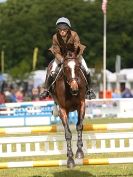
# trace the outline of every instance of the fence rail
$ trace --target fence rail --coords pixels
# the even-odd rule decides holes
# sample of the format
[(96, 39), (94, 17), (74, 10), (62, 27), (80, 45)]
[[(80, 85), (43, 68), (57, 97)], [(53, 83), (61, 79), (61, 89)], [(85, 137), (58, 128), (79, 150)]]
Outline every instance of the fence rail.
[[(0, 163), (0, 169), (11, 168), (29, 167), (49, 167), (66, 166), (67, 164), (67, 160), (48, 160), (44, 161), (27, 161), (19, 162), (21, 161), (15, 162), (4, 162)], [(127, 158), (108, 158), (92, 159), (79, 159), (81, 160), (76, 159), (75, 162), (76, 165), (101, 165), (118, 164), (126, 164), (133, 163), (133, 157), (129, 157)]]
[[(50, 126), (42, 126), (36, 127), (38, 126), (30, 127), (20, 127), (10, 128), (12, 127), (8, 128), (0, 128), (0, 136), (1, 136), (9, 134), (23, 134), (23, 133), (27, 134), (36, 133), (53, 132), (64, 132), (64, 130), (63, 126), (59, 125), (60, 126), (54, 125)], [(97, 131), (114, 130), (133, 130), (133, 123), (118, 123), (114, 124), (88, 124), (83, 126), (83, 131)], [(71, 125), (70, 124), (70, 128), (73, 132), (75, 130), (75, 126)]]
[[(65, 135), (55, 135), (51, 134), (53, 135), (26, 136), (10, 137), (0, 137), (0, 157), (9, 157), (30, 156), (35, 156), (54, 155), (52, 154), (57, 155), (66, 154), (66, 142), (64, 136)], [(84, 145), (83, 149), (85, 154), (98, 153), (122, 152), (133, 152), (133, 132), (114, 132), (112, 133), (89, 133), (83, 134), (83, 141)], [(77, 146), (77, 136), (75, 133), (72, 138), (72, 145), (75, 153)]]
[[(0, 137), (0, 158), (5, 159), (3, 158), (22, 157), (27, 157), (25, 158), (36, 156), (65, 155), (67, 151), (66, 143), (64, 133), (60, 133), (56, 134), (52, 132), (52, 133), (45, 134), (45, 132), (41, 132), (42, 133), (40, 136), (40, 130), (44, 131), (44, 127), (36, 127), (35, 131), (26, 131), (32, 135), (25, 135), (25, 128), (32, 128), (30, 127), (22, 127), (19, 132), (16, 128), (8, 128), (3, 131), (3, 127), (0, 132), (2, 133)], [(91, 132), (87, 132), (87, 131), (83, 133), (83, 145), (84, 143), (83, 150), (86, 155), (92, 154), (97, 154), (102, 153), (107, 154), (116, 152), (117, 153), (122, 152), (126, 153), (133, 152), (133, 137), (132, 124), (126, 123), (124, 128), (124, 124), (104, 124), (104, 126), (99, 124), (90, 125), (86, 125), (85, 130), (91, 130)], [(59, 166), (66, 165), (66, 160), (58, 160), (56, 161), (50, 160), (48, 161), (32, 161), (10, 162), (4, 162), (0, 163), (0, 168), (26, 167), (47, 166)], [(125, 157), (115, 158), (108, 158), (100, 159), (102, 158), (90, 159), (76, 160), (76, 164), (81, 165), (95, 165), (119, 163), (133, 163), (133, 157), (126, 157), (126, 154)], [(72, 136), (72, 147), (75, 154), (77, 147), (77, 135), (75, 132)], [(14, 134), (13, 129), (16, 133), (20, 132), (20, 135), (9, 136), (9, 133)], [(96, 130), (105, 130), (102, 132), (96, 132)], [(131, 131), (119, 131), (125, 129), (125, 130), (129, 129)], [(109, 130), (117, 130), (117, 132), (111, 131)], [(7, 132), (8, 136), (6, 138), (5, 136)], [(39, 133), (35, 135), (31, 133)], [(62, 130), (61, 126), (59, 130)], [(105, 132), (106, 128), (108, 130)]]

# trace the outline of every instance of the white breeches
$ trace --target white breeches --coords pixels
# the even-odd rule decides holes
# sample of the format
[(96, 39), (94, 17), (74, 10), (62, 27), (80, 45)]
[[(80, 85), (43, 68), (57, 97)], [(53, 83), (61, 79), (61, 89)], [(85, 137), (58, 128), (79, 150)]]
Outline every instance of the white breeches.
[(55, 58), (53, 64), (52, 65), (51, 72), (55, 72), (57, 67), (60, 62)]
[[(80, 62), (86, 71), (87, 75), (90, 71), (89, 68), (88, 68), (86, 63), (83, 57), (81, 56), (80, 55), (79, 60)], [(57, 67), (60, 62), (55, 58), (53, 63), (52, 66), (51, 72), (55, 72)]]
[(81, 64), (84, 68), (85, 69), (87, 74), (91, 72), (90, 71), (82, 55), (79, 57), (79, 60)]

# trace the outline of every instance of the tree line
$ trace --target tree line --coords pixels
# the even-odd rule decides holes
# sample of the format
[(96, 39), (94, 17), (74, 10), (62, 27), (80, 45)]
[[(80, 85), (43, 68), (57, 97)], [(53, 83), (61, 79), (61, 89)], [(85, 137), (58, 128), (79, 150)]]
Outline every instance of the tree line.
[[(11, 73), (15, 77), (22, 77), (24, 73), (28, 73), (32, 71), (33, 53), (34, 49), (38, 47), (38, 59), (36, 69), (44, 69), (52, 59), (53, 57), (48, 50), (51, 46), (52, 39), (52, 35), (56, 32), (56, 21), (59, 17), (64, 16), (70, 19), (72, 25), (72, 29), (76, 31), (79, 35), (82, 43), (87, 46), (84, 55), (84, 57), (89, 67), (95, 68), (98, 70), (102, 70), (103, 60), (103, 14), (101, 8), (102, 0), (95, 0), (95, 2), (92, 2), (81, 0), (13, 0), (7, 0), (6, 2), (0, 4), (0, 51), (4, 50), (5, 66), (5, 71)], [(114, 71), (115, 69), (115, 63), (116, 55), (121, 55), (122, 59), (122, 68), (129, 68), (133, 67), (133, 58), (132, 60), (133, 52), (133, 32), (132, 34), (133, 22), (132, 16), (133, 12), (133, 0), (118, 0), (116, 1), (112, 0), (108, 0), (107, 13), (107, 69)]]

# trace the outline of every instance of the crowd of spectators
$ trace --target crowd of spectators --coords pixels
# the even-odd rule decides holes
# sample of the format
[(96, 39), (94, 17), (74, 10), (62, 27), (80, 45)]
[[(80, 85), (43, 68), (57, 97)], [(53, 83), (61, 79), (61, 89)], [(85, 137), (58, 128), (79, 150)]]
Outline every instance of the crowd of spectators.
[[(42, 101), (39, 96), (41, 87), (34, 88), (33, 85), (29, 85), (28, 83), (23, 83), (25, 82), (17, 83), (9, 84), (5, 81), (0, 83), (0, 104), (5, 103), (13, 103), (17, 102), (32, 101)], [(49, 97), (46, 99), (44, 100), (51, 100), (51, 98)]]
[[(21, 82), (15, 83), (10, 84), (4, 81), (0, 82), (0, 104), (5, 103), (10, 103), (32, 101), (44, 101), (38, 96), (40, 95), (41, 87), (35, 87), (34, 89), (34, 86), (25, 82)], [(133, 98), (133, 95), (130, 89), (126, 88), (125, 83), (121, 83), (119, 91), (115, 89), (113, 90), (112, 94), (112, 98)], [(52, 98), (50, 97), (48, 97), (44, 100), (52, 100)]]
[(112, 92), (112, 98), (133, 98), (133, 94), (130, 89), (126, 87), (126, 83), (125, 82), (121, 82), (120, 85), (120, 89), (119, 90), (117, 89), (113, 89)]

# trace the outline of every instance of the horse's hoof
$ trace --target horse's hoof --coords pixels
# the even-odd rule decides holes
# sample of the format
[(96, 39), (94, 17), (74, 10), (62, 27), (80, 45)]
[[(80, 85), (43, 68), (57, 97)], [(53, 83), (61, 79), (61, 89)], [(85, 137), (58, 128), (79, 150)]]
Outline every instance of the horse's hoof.
[(68, 158), (67, 162), (67, 166), (68, 168), (72, 168), (75, 167), (75, 163), (73, 158), (71, 157), (69, 158)]
[(77, 151), (75, 157), (78, 159), (83, 159), (84, 158), (84, 154), (82, 150), (83, 149), (77, 149)]

